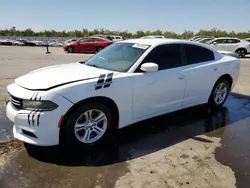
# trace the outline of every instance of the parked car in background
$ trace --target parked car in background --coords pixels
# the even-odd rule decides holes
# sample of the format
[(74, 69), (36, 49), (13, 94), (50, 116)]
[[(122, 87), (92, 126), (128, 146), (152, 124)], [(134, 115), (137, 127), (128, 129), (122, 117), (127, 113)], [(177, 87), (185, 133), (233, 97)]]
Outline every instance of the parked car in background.
[(95, 52), (95, 53), (103, 49), (113, 43), (111, 40), (106, 39), (98, 37), (87, 37), (80, 39), (77, 41), (68, 43), (63, 46), (65, 52), (66, 50), (68, 53), (79, 52)]
[(158, 36), (157, 35), (153, 36), (146, 36), (139, 38), (142, 39), (149, 39), (162, 38), (164, 39), (166, 37), (162, 36)]
[(205, 43), (215, 38), (200, 38), (195, 42), (204, 43)]
[[(69, 39), (65, 41), (64, 44), (66, 44), (72, 42), (76, 42), (78, 40), (76, 39)], [(55, 41), (50, 41), (53, 42), (57, 42)]]
[(45, 42), (43, 41), (30, 41), (36, 44), (36, 46), (45, 46)]
[(116, 41), (120, 41), (125, 40), (125, 38), (121, 36), (115, 35), (106, 35), (98, 34), (100, 35), (95, 35), (92, 37), (97, 37), (104, 38), (110, 40), (114, 42)]
[(63, 47), (65, 44), (62, 42), (57, 41), (53, 42), (49, 42), (49, 44), (48, 45), (52, 47)]
[(18, 41), (24, 43), (25, 46), (36, 46), (38, 45), (34, 42), (28, 40), (22, 39), (18, 39), (15, 41)]
[(191, 38), (188, 40), (192, 41), (199, 40), (197, 39), (204, 38), (208, 38), (208, 36), (195, 36)]
[(4, 40), (0, 40), (0, 45), (13, 45), (13, 41), (12, 41), (8, 39), (2, 39)]
[(109, 38), (111, 40), (115, 42), (116, 41), (121, 41), (125, 39), (121, 36), (114, 35), (110, 35)]
[(217, 50), (232, 52), (234, 52), (238, 53), (240, 57), (244, 57), (246, 55), (250, 53), (250, 42), (242, 40), (237, 38), (225, 37), (219, 37), (221, 38), (216, 38), (207, 42), (209, 45)]
[(250, 38), (245, 38), (247, 39), (243, 39), (246, 41), (250, 42)]
[(18, 46), (24, 46), (26, 45), (22, 42), (15, 40), (12, 42), (13, 45)]
[(7, 87), (10, 99), (6, 108), (7, 117), (14, 123), (13, 130), (14, 137), (24, 142), (35, 145), (46, 146), (56, 145), (65, 143), (71, 147), (75, 145), (82, 145), (92, 147), (103, 141), (103, 139), (109, 135), (110, 131), (128, 126), (140, 121), (168, 113), (202, 104), (206, 104), (212, 108), (219, 108), (226, 102), (229, 93), (234, 87), (239, 76), (240, 60), (236, 58), (222, 55), (208, 45), (185, 40), (157, 39), (135, 39), (116, 42), (93, 56), (86, 61), (45, 67), (31, 72), (18, 78)]

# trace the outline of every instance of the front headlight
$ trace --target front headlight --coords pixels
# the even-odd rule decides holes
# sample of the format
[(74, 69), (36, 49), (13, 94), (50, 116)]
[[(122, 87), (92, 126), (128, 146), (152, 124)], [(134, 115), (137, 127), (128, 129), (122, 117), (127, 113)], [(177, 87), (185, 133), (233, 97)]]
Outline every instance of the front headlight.
[(36, 110), (47, 111), (51, 111), (57, 108), (58, 106), (58, 105), (50, 101), (38, 101), (28, 100), (24, 100), (23, 99), (22, 104), (23, 109), (28, 110)]

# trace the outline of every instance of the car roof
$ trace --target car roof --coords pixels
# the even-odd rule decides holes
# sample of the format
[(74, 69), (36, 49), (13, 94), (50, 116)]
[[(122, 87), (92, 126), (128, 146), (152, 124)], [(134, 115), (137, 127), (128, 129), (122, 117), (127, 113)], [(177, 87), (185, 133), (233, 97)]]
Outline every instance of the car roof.
[(187, 40), (181, 39), (171, 39), (167, 38), (169, 39), (163, 38), (154, 38), (152, 39), (127, 39), (129, 40), (120, 41), (120, 43), (134, 43), (148, 45), (155, 46), (163, 44), (178, 43), (184, 43), (189, 44), (200, 45), (204, 46), (202, 44), (198, 44), (195, 42)]
[(233, 37), (219, 37), (214, 39), (236, 39), (241, 40), (239, 38)]
[(154, 45), (163, 44), (170, 43), (178, 41), (182, 42), (180, 41), (182, 40), (176, 39), (168, 39), (158, 38), (154, 38), (152, 39), (130, 39), (122, 41), (120, 42), (134, 43), (141, 44), (150, 45)]

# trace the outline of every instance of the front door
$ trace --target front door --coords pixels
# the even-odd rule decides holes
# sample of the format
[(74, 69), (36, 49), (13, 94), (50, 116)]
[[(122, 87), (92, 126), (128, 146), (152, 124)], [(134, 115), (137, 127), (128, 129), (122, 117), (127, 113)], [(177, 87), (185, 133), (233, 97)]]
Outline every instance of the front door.
[(214, 41), (211, 45), (211, 46), (217, 50), (222, 51), (227, 51), (227, 40), (225, 39), (218, 39)]
[(157, 47), (151, 51), (141, 64), (148, 62), (152, 62), (158, 64), (159, 70), (155, 72), (144, 72), (140, 71), (140, 64), (135, 73), (133, 88), (133, 119), (141, 118), (160, 113), (173, 110), (181, 107), (185, 91), (186, 83), (186, 76), (184, 72), (184, 68), (182, 66), (182, 59), (181, 52), (179, 44), (169, 44), (167, 45), (162, 45)]

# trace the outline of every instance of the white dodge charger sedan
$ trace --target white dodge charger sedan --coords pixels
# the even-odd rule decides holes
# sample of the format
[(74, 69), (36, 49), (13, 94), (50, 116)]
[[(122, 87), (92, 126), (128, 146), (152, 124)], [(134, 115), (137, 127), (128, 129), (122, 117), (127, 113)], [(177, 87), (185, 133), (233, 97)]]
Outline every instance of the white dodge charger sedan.
[(62, 142), (92, 146), (97, 144), (105, 138), (112, 129), (119, 129), (137, 122), (150, 118), (196, 105), (207, 104), (211, 107), (221, 107), (225, 102), (230, 91), (235, 85), (239, 75), (240, 63), (239, 59), (219, 53), (208, 45), (184, 40), (164, 39), (135, 39), (117, 42), (97, 53), (86, 61), (59, 65), (42, 68), (31, 72), (16, 79), (14, 83), (7, 87), (10, 98), (6, 110), (7, 116), (14, 124), (13, 129), (14, 137), (26, 143), (43, 146), (57, 145)]

